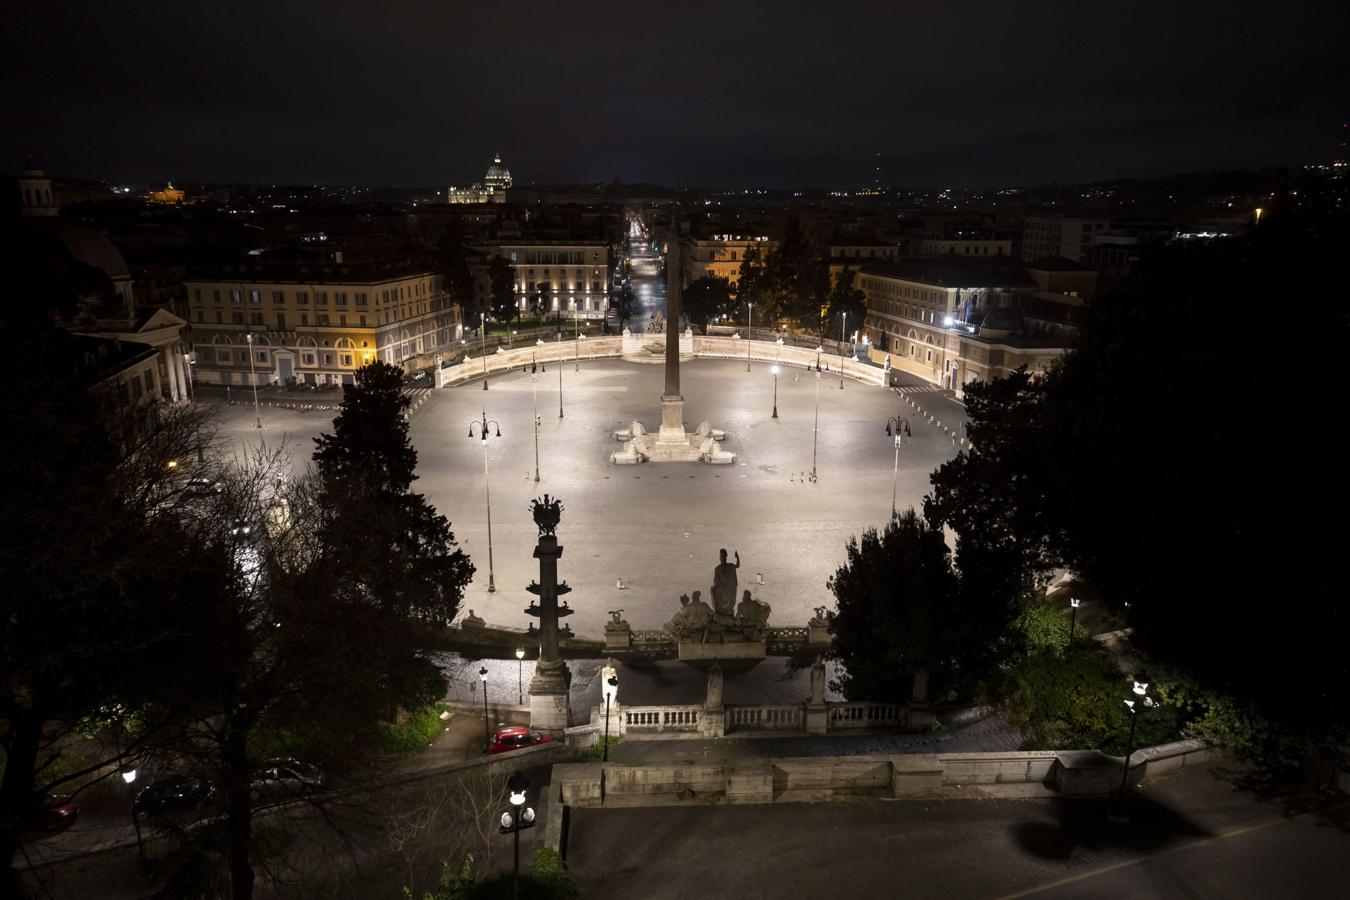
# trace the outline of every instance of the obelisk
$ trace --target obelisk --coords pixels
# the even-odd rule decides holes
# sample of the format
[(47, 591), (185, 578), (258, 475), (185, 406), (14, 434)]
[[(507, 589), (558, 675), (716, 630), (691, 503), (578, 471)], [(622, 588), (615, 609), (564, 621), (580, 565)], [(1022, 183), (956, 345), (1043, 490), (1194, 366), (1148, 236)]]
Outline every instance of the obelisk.
[(657, 439), (659, 443), (678, 443), (687, 444), (689, 439), (684, 429), (682, 414), (683, 399), (680, 390), (679, 356), (680, 350), (681, 282), (680, 240), (678, 219), (673, 219), (666, 257), (667, 302), (666, 308), (665, 387), (661, 398), (662, 419)]

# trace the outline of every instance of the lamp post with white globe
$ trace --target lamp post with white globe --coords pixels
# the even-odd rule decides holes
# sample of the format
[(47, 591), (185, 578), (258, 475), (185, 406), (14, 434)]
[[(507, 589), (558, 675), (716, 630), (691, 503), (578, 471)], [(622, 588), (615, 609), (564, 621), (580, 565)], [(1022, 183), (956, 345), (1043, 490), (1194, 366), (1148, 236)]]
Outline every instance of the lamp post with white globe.
[(521, 830), (534, 827), (536, 817), (534, 809), (526, 806), (527, 794), (530, 784), (528, 777), (521, 772), (515, 772), (508, 781), (510, 809), (500, 816), (500, 834), (513, 834), (513, 897), (519, 897), (519, 834)]

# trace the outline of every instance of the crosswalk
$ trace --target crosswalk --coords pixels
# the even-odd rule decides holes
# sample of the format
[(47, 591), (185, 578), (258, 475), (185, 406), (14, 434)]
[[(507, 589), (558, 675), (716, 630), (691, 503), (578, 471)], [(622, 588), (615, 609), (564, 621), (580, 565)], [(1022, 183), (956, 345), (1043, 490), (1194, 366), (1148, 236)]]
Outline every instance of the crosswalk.
[(907, 385), (895, 387), (896, 393), (907, 394), (919, 394), (926, 393), (945, 392), (946, 389), (937, 385)]

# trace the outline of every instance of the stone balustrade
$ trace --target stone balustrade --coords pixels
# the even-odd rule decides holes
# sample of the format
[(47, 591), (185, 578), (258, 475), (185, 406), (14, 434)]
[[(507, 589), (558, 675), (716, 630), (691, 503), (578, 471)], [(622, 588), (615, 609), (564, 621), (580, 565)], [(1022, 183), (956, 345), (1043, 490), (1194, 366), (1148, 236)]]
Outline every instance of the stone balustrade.
[(839, 702), (828, 704), (829, 712), (828, 720), (830, 729), (904, 728), (908, 723), (909, 715), (908, 707), (902, 704), (895, 704), (864, 702)]
[(749, 730), (800, 730), (804, 728), (805, 712), (803, 704), (786, 704), (782, 705), (748, 706), (733, 705), (726, 707), (727, 714), (726, 723), (728, 731)]
[[(482, 354), (470, 342), (465, 348), (469, 356), (465, 361), (436, 371), (437, 387), (447, 387), (482, 377), (486, 369), (487, 375), (520, 368), (536, 361), (543, 363), (569, 362), (577, 358), (591, 359), (623, 356), (624, 343), (621, 335), (545, 341), (542, 345), (528, 344), (510, 349), (488, 349), (485, 366)], [(883, 384), (883, 369), (875, 365), (826, 353), (817, 357), (816, 350), (761, 340), (752, 340), (748, 342), (750, 359), (780, 365), (786, 370), (814, 368), (819, 358), (822, 368), (828, 364), (831, 374), (837, 376), (842, 365), (845, 377), (876, 386)], [(747, 353), (747, 340), (726, 336), (695, 336), (693, 340), (693, 355), (699, 358), (745, 359)]]
[(623, 706), (621, 724), (623, 734), (635, 733), (698, 732), (702, 707), (695, 705), (684, 706)]

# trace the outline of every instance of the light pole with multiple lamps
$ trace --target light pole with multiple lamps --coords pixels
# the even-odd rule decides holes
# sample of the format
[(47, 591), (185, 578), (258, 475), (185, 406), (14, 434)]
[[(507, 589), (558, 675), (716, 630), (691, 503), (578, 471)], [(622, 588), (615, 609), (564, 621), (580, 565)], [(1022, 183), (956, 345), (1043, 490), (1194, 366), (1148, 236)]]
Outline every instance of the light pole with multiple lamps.
[(501, 815), (499, 833), (513, 835), (513, 874), (512, 897), (519, 897), (520, 846), (519, 841), (519, 832), (524, 829), (534, 827), (536, 816), (534, 809), (526, 806), (527, 794), (530, 784), (528, 777), (518, 770), (508, 779), (507, 786), (510, 793), (509, 800), (511, 808)]
[(484, 750), (485, 754), (489, 752), (491, 748), (491, 738), (489, 722), (488, 700), (487, 695), (487, 683), (488, 671), (484, 665), (478, 672), (482, 689), (483, 697), (484, 719), (484, 733), (485, 737)]
[(1071, 616), (1071, 623), (1068, 639), (1068, 643), (1071, 647), (1075, 629), (1077, 611), (1081, 604), (1081, 600), (1076, 597), (1070, 598)]
[(515, 655), (518, 661), (518, 705), (523, 705), (523, 659), (526, 653), (524, 647), (518, 647), (515, 651)]
[[(144, 859), (144, 848), (140, 824), (135, 807), (135, 791), (133, 787), (131, 794), (131, 816), (137, 840), (138, 855)], [(119, 767), (119, 772), (125, 784), (132, 787), (138, 776), (138, 771), (135, 767), (128, 764), (124, 764)]]
[(813, 428), (813, 445), (812, 466), (810, 479), (813, 484), (817, 481), (817, 460), (819, 421), (819, 407), (821, 374), (818, 368), (815, 374), (816, 382), (814, 423)]
[(897, 511), (898, 457), (903, 440), (912, 437), (909, 420), (903, 416), (896, 416), (888, 419), (886, 427), (886, 434), (894, 437), (894, 445), (895, 449), (893, 469), (892, 518), (895, 518)]
[(540, 481), (539, 464), (539, 439), (540, 417), (538, 413), (537, 398), (537, 374), (538, 366), (537, 359), (532, 359), (531, 374), (532, 391), (534, 412), (533, 416), (534, 428), (534, 444), (535, 466), (534, 479), (536, 483)]
[(772, 371), (774, 381), (772, 418), (778, 418), (777, 402), (779, 366), (774, 364)]
[(248, 346), (248, 350), (250, 369), (250, 378), (252, 389), (253, 402), (255, 409), (255, 425), (258, 430), (262, 428), (257, 390), (256, 371), (255, 373), (254, 362), (253, 335), (250, 333), (246, 335), (246, 342)]
[(1130, 713), (1130, 728), (1117, 804), (1108, 815), (1112, 820), (1118, 822), (1127, 822), (1129, 818), (1129, 806), (1128, 781), (1132, 757), (1135, 747), (1136, 730), (1139, 717), (1143, 710), (1154, 706), (1154, 702), (1146, 694), (1149, 682), (1138, 680), (1145, 677), (1141, 675), (1133, 679), (1132, 691), (1136, 698), (1123, 700)]
[(602, 754), (602, 762), (607, 762), (609, 743), (609, 727), (611, 703), (617, 692), (618, 683), (617, 675), (612, 675), (606, 681), (603, 688), (605, 700), (605, 725)]
[(495, 592), (492, 542), (489, 465), (488, 448), (489, 424), (495, 429), (495, 437), (500, 438), (501, 434), (499, 424), (494, 420), (487, 420), (484, 409), (480, 420), (470, 421), (468, 437), (475, 438), (474, 427), (479, 426), (479, 436), (484, 452), (484, 475), (488, 546), (489, 574), (488, 592)]

